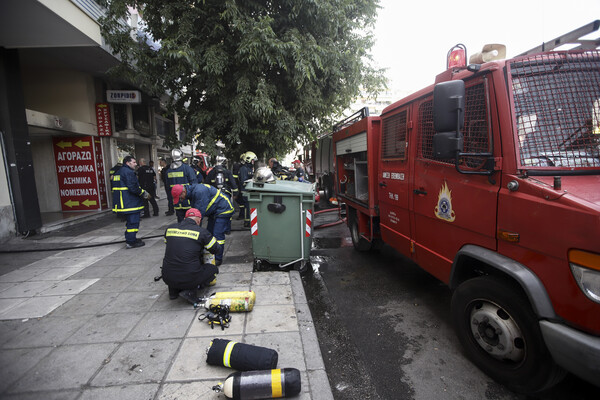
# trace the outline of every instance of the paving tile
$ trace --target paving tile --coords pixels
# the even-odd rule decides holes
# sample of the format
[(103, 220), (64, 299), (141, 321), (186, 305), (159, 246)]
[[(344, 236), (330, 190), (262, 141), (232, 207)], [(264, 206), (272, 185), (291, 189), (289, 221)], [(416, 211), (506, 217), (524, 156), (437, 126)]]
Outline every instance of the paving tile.
[(154, 383), (150, 384), (145, 384), (122, 386), (123, 385), (100, 388), (94, 388), (83, 390), (81, 397), (77, 400), (96, 400), (119, 399), (153, 399), (159, 388), (159, 384)]
[(159, 381), (162, 379), (176, 352), (180, 344), (181, 340), (177, 339), (170, 339), (168, 340), (158, 340), (138, 342), (129, 342), (122, 344), (120, 348), (112, 355), (109, 361), (92, 381), (91, 386), (121, 385), (135, 383), (147, 383)]
[(22, 303), (28, 299), (26, 298), (11, 298), (7, 299), (0, 299), (0, 320), (4, 319), (2, 317), (3, 313), (7, 312), (11, 309)]
[(100, 311), (103, 313), (117, 313), (140, 312), (144, 312), (148, 311), (160, 296), (161, 292), (158, 291), (154, 292), (125, 292), (121, 293), (105, 307)]
[(253, 285), (290, 285), (289, 273), (280, 271), (264, 271), (262, 272), (257, 272), (253, 273), (253, 277), (252, 282)]
[(73, 294), (68, 296), (55, 296), (35, 297), (27, 299), (19, 304), (1, 313), (0, 314), (0, 320), (7, 319), (13, 319), (36, 318), (42, 317), (48, 314), (55, 309), (72, 298), (73, 298)]
[(224, 395), (216, 392), (212, 390), (212, 387), (218, 383), (218, 380), (210, 380), (208, 381), (186, 383), (168, 383), (164, 385), (161, 392), (158, 397), (159, 400), (170, 400), (191, 399), (214, 400), (221, 400), (225, 399)]
[(166, 311), (148, 312), (141, 320), (134, 329), (127, 337), (126, 341), (153, 339), (182, 338), (185, 336), (190, 325), (196, 318), (196, 313), (192, 310), (182, 310), (178, 311)]
[(21, 268), (0, 276), (0, 282), (23, 282), (29, 280), (33, 280), (33, 278), (49, 270), (48, 268), (34, 269)]
[(206, 320), (200, 321), (196, 318), (207, 311), (204, 309), (198, 311), (197, 315), (186, 337), (208, 337), (237, 335), (238, 336), (243, 334), (247, 313), (230, 313), (231, 317), (230, 327), (222, 330), (220, 326), (215, 324), (212, 329)]
[(97, 344), (66, 346), (62, 346), (55, 349), (14, 385), (9, 389), (8, 393), (16, 393), (26, 391), (59, 390), (66, 389), (77, 389), (86, 384), (109, 356), (116, 346), (113, 342), (106, 344)]
[(252, 312), (248, 313), (246, 324), (246, 334), (255, 333), (275, 332), (288, 331), (298, 331), (298, 323), (294, 305), (255, 305)]
[(252, 272), (252, 268), (253, 268), (251, 263), (237, 263), (229, 264), (226, 257), (224, 257), (224, 263), (220, 266), (219, 267), (221, 273), (240, 272)]
[(75, 296), (70, 300), (66, 302), (56, 309), (49, 315), (53, 316), (65, 316), (88, 315), (95, 315), (111, 301), (117, 297), (118, 293), (81, 294)]
[(278, 352), (278, 361), (277, 368), (295, 368), (301, 371), (306, 371), (306, 366), (304, 359), (304, 354), (301, 339), (299, 332), (282, 332), (278, 333), (249, 334), (244, 337), (244, 343), (252, 344), (258, 346), (269, 348)]
[(51, 281), (60, 281), (65, 279), (71, 276), (85, 268), (86, 267), (61, 267), (53, 268), (49, 270), (43, 272), (28, 280), (31, 281), (44, 281), (42, 280)]
[[(177, 355), (166, 380), (169, 381), (188, 381), (202, 379), (208, 379), (223, 380), (231, 373), (236, 371), (225, 367), (208, 365), (206, 362), (206, 351), (210, 344), (211, 338), (205, 338), (191, 338), (185, 339)], [(240, 342), (242, 337), (231, 336), (228, 339)], [(220, 337), (216, 334), (215, 337)]]
[(68, 278), (69, 280), (78, 279), (88, 279), (103, 278), (119, 267), (115, 265), (113, 266), (89, 266), (73, 275)]
[(246, 287), (245, 291), (249, 289), (252, 279), (252, 275), (250, 272), (234, 273), (219, 273), (217, 277), (217, 284), (221, 286), (229, 286), (233, 285), (241, 287)]
[(117, 268), (107, 275), (107, 277), (115, 278), (128, 277), (135, 277), (137, 278), (147, 272), (148, 267), (145, 265), (124, 265)]
[(0, 347), (4, 348), (3, 347), (9, 342), (20, 335), (22, 331), (26, 329), (27, 327), (26, 321), (18, 320), (5, 320), (0, 322)]
[(18, 335), (12, 335), (12, 339), (7, 340), (2, 346), (4, 348), (25, 348), (59, 346), (70, 336), (82, 326), (86, 323), (90, 316), (66, 316), (54, 317), (48, 316), (40, 319), (35, 318), (22, 321), (19, 326), (13, 326), (13, 329), (18, 329)]
[(129, 333), (143, 316), (143, 313), (121, 313), (119, 314), (99, 314), (88, 319), (86, 323), (65, 342), (67, 344), (97, 343), (122, 341)]
[(284, 304), (293, 305), (294, 301), (291, 287), (287, 285), (253, 285), (252, 290), (256, 292), (256, 302), (265, 305)]
[(44, 347), (42, 348), (6, 350), (0, 351), (0, 364), (3, 368), (0, 368), (0, 393), (4, 392), (10, 385), (20, 378), (30, 369), (34, 366), (53, 349), (50, 347)]
[(164, 288), (156, 302), (153, 305), (149, 311), (160, 311), (173, 310), (171, 311), (180, 310), (194, 310), (192, 305), (186, 301), (180, 298), (174, 300), (170, 300), (168, 293), (167, 286), (163, 284)]
[(17, 283), (7, 282), (0, 282), (0, 293), (17, 285), (15, 284)]
[(135, 278), (100, 278), (96, 283), (92, 285), (83, 292), (81, 293), (119, 293), (121, 292), (135, 281)]
[(5, 400), (41, 400), (39, 399), (48, 400), (74, 400), (80, 395), (80, 391), (76, 389), (60, 391), (47, 391), (27, 393), (20, 393), (12, 395), (3, 394), (2, 399)]
[(77, 294), (84, 290), (99, 280), (97, 279), (75, 280), (67, 280), (55, 283), (54, 283), (47, 289), (38, 294), (40, 296), (47, 296), (64, 295)]
[(0, 298), (10, 298), (29, 297), (33, 297), (43, 291), (51, 287), (55, 282), (49, 281), (29, 281), (17, 284), (10, 289), (0, 292)]

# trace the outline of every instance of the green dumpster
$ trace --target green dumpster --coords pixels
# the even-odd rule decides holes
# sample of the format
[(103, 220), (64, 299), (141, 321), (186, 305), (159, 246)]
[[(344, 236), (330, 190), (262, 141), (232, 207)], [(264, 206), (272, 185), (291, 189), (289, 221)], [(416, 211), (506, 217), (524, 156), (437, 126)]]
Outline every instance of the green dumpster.
[(251, 232), (254, 261), (254, 270), (260, 270), (263, 262), (279, 265), (280, 269), (296, 263), (300, 270), (304, 268), (309, 259), (313, 235), (312, 228), (315, 188), (313, 183), (278, 180), (270, 183), (261, 183), (254, 181), (247, 182), (246, 186), (250, 208)]

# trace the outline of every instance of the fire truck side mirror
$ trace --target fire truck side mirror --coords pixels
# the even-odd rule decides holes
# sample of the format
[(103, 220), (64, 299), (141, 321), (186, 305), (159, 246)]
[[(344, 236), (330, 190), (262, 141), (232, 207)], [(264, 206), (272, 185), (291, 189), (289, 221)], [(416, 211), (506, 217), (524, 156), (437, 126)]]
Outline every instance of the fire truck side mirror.
[(463, 152), (464, 144), (462, 134), (460, 134), (458, 138), (455, 132), (442, 132), (434, 135), (433, 138), (433, 154), (435, 158), (448, 159), (455, 159), (457, 152)]
[(439, 83), (434, 87), (433, 110), (434, 130), (437, 132), (444, 132), (459, 131), (463, 128), (464, 122), (465, 92), (465, 88), (464, 81), (460, 80), (452, 81)]

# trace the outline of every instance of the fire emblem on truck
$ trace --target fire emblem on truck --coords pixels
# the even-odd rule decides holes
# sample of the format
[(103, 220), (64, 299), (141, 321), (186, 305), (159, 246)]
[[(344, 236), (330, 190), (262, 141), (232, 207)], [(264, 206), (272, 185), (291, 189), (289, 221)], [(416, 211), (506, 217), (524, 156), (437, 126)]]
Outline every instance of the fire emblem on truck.
[(445, 220), (452, 223), (455, 219), (455, 214), (452, 209), (452, 205), (451, 190), (448, 189), (447, 182), (444, 182), (444, 184), (440, 190), (438, 197), (437, 205), (434, 210), (435, 214), (437, 218)]

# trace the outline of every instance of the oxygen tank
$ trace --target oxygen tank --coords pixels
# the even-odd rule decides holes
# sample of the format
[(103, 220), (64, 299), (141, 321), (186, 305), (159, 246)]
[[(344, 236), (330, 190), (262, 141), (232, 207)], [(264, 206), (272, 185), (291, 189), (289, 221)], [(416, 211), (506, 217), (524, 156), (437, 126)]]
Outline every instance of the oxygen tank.
[(210, 346), (207, 351), (207, 358), (206, 362), (210, 365), (223, 366), (235, 369), (239, 371), (262, 370), (269, 370), (277, 367), (278, 357), (277, 351), (268, 348), (217, 338), (211, 341)]
[(278, 398), (298, 395), (301, 390), (301, 378), (299, 370), (294, 368), (286, 368), (282, 369), (277, 369), (256, 371), (236, 372), (228, 376), (224, 383), (212, 388), (216, 391), (222, 391), (229, 398), (236, 400), (248, 400)]
[(207, 298), (203, 299), (205, 308), (209, 309), (211, 305), (226, 305), (230, 307), (230, 312), (245, 312), (252, 311), (255, 302), (256, 296), (255, 292), (251, 291), (231, 291), (229, 292), (218, 292), (214, 293)]

